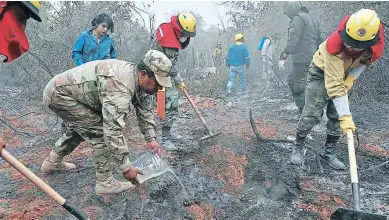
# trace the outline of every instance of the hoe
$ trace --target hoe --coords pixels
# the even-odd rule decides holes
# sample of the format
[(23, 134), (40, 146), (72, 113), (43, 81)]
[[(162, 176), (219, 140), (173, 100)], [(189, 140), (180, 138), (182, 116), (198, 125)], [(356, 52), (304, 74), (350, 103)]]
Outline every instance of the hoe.
[(348, 130), (347, 132), (348, 148), (350, 168), (350, 174), (351, 178), (352, 190), (354, 209), (339, 208), (331, 215), (330, 220), (387, 220), (387, 216), (382, 215), (373, 213), (369, 213), (364, 211), (361, 211), (360, 206), (360, 199), (358, 181), (357, 165), (356, 161), (353, 136), (352, 130)]
[(208, 135), (202, 137), (200, 140), (201, 141), (205, 140), (220, 134), (222, 132), (213, 133), (207, 124), (200, 112), (191, 98), (185, 88), (184, 89), (183, 91), (184, 93), (191, 105), (194, 110), (202, 123), (206, 129), (208, 133)]

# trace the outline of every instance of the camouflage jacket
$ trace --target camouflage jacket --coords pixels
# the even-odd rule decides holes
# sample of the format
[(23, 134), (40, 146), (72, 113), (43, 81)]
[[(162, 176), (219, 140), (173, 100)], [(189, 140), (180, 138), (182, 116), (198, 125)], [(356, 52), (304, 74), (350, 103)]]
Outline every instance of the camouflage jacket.
[(175, 48), (167, 48), (163, 47), (159, 44), (157, 39), (155, 38), (153, 41), (150, 49), (155, 50), (161, 51), (162, 52), (169, 58), (172, 63), (172, 68), (170, 74), (170, 78), (171, 76), (175, 84), (177, 84), (183, 82), (183, 81), (179, 73), (178, 74), (178, 70), (177, 61), (178, 63), (179, 50)]
[[(131, 163), (128, 157), (128, 147), (123, 132), (127, 117), (131, 109), (131, 105), (135, 108), (140, 130), (147, 141), (156, 136), (155, 132), (156, 126), (153, 113), (154, 107), (153, 96), (143, 93), (140, 88), (138, 82), (138, 77), (135, 64), (120, 60), (112, 59), (108, 59), (89, 62), (60, 74), (56, 76), (50, 81), (45, 90), (48, 94), (43, 95), (46, 99), (50, 99), (51, 95), (54, 90), (60, 89), (62, 94), (65, 94), (87, 107), (101, 113), (103, 120), (103, 124), (104, 138), (107, 146), (114, 150), (115, 157), (121, 165), (121, 169), (125, 171), (131, 167)], [(45, 105), (50, 104), (50, 100), (43, 100)]]

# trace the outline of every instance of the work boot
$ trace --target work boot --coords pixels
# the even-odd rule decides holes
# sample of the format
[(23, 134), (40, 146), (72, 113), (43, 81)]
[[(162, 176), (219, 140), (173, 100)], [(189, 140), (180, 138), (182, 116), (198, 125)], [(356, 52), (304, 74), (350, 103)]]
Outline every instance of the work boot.
[(321, 156), (328, 164), (331, 168), (338, 170), (345, 170), (345, 165), (338, 159), (334, 153), (333, 153), (338, 141), (340, 137), (340, 136), (327, 135), (327, 139), (324, 148), (324, 153), (321, 154)]
[(131, 182), (123, 182), (116, 180), (110, 172), (104, 173), (97, 173), (96, 171), (96, 184), (95, 191), (97, 195), (111, 194), (115, 194), (127, 191), (129, 191), (135, 188), (135, 184), (134, 186)]
[(292, 155), (290, 158), (290, 162), (295, 165), (301, 165), (303, 164), (304, 156), (305, 141), (305, 137), (301, 137), (298, 135), (296, 135), (296, 139), (294, 148), (293, 149)]
[(49, 173), (55, 171), (69, 171), (75, 169), (76, 167), (75, 165), (71, 163), (63, 162), (63, 156), (58, 155), (54, 150), (52, 150), (47, 158), (46, 158), (41, 167), (41, 171), (45, 173)]
[(171, 127), (162, 126), (162, 136), (161, 141), (160, 143), (162, 148), (167, 151), (176, 151), (179, 149), (172, 143), (171, 138), (171, 132), (170, 134)]

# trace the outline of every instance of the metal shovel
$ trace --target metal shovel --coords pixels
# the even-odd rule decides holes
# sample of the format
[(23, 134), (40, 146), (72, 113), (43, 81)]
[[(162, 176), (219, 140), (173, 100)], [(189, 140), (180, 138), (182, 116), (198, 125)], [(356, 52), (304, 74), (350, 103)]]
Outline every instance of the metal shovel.
[(207, 124), (204, 119), (200, 112), (191, 98), (185, 88), (184, 87), (183, 91), (185, 95), (190, 103), (192, 107), (195, 111), (200, 120), (205, 127), (208, 133), (208, 135), (202, 137), (200, 140), (201, 141), (205, 140), (220, 134), (221, 132), (214, 133), (212, 132)]
[(348, 148), (350, 168), (351, 181), (352, 187), (352, 193), (353, 197), (354, 209), (343, 208), (339, 208), (331, 215), (330, 220), (387, 220), (387, 216), (379, 214), (370, 213), (363, 211), (361, 211), (360, 206), (360, 199), (358, 181), (357, 165), (356, 161), (354, 145), (353, 134), (352, 130), (348, 130), (347, 132)]

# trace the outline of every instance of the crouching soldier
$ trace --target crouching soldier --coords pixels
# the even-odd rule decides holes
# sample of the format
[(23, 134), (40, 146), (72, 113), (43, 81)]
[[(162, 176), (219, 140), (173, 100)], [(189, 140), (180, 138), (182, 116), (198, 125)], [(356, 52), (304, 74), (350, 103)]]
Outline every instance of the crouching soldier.
[(362, 9), (355, 13), (344, 17), (336, 31), (330, 35), (328, 39), (322, 43), (314, 55), (309, 71), (305, 102), (304, 108), (298, 124), (295, 147), (291, 159), (292, 164), (302, 164), (303, 160), (302, 152), (304, 148), (304, 140), (314, 126), (319, 123), (323, 109), (327, 106), (327, 116), (329, 120), (327, 123), (327, 139), (324, 147), (324, 151), (321, 155), (324, 160), (334, 169), (345, 169), (345, 165), (334, 155), (334, 150), (339, 139), (341, 130), (345, 133), (350, 129), (355, 131), (355, 127), (352, 117), (349, 106), (348, 94), (354, 82), (364, 70), (382, 56), (384, 49), (384, 30), (379, 18), (374, 10)]
[[(43, 94), (43, 103), (62, 119), (67, 122), (67, 131), (55, 144), (54, 148), (41, 166), (41, 170), (46, 173), (54, 171), (68, 171), (77, 168), (74, 164), (64, 162), (63, 157), (70, 154), (81, 142), (86, 141), (92, 145), (92, 159), (96, 172), (96, 186), (95, 190), (97, 194), (113, 194), (133, 189), (138, 180), (136, 174), (142, 174), (141, 170), (133, 167), (129, 158), (129, 150), (123, 132), (131, 106), (135, 109), (140, 129), (148, 143), (149, 148), (161, 153), (160, 145), (156, 140), (156, 124), (154, 120), (153, 110), (155, 106), (152, 97), (160, 87), (171, 87), (171, 80), (168, 75), (171, 70), (172, 63), (163, 53), (155, 50), (149, 50), (143, 60), (137, 64), (115, 59), (92, 61), (69, 70), (54, 77), (47, 85)], [(132, 182), (121, 182), (113, 178), (114, 163), (120, 164), (120, 170), (125, 178)]]

